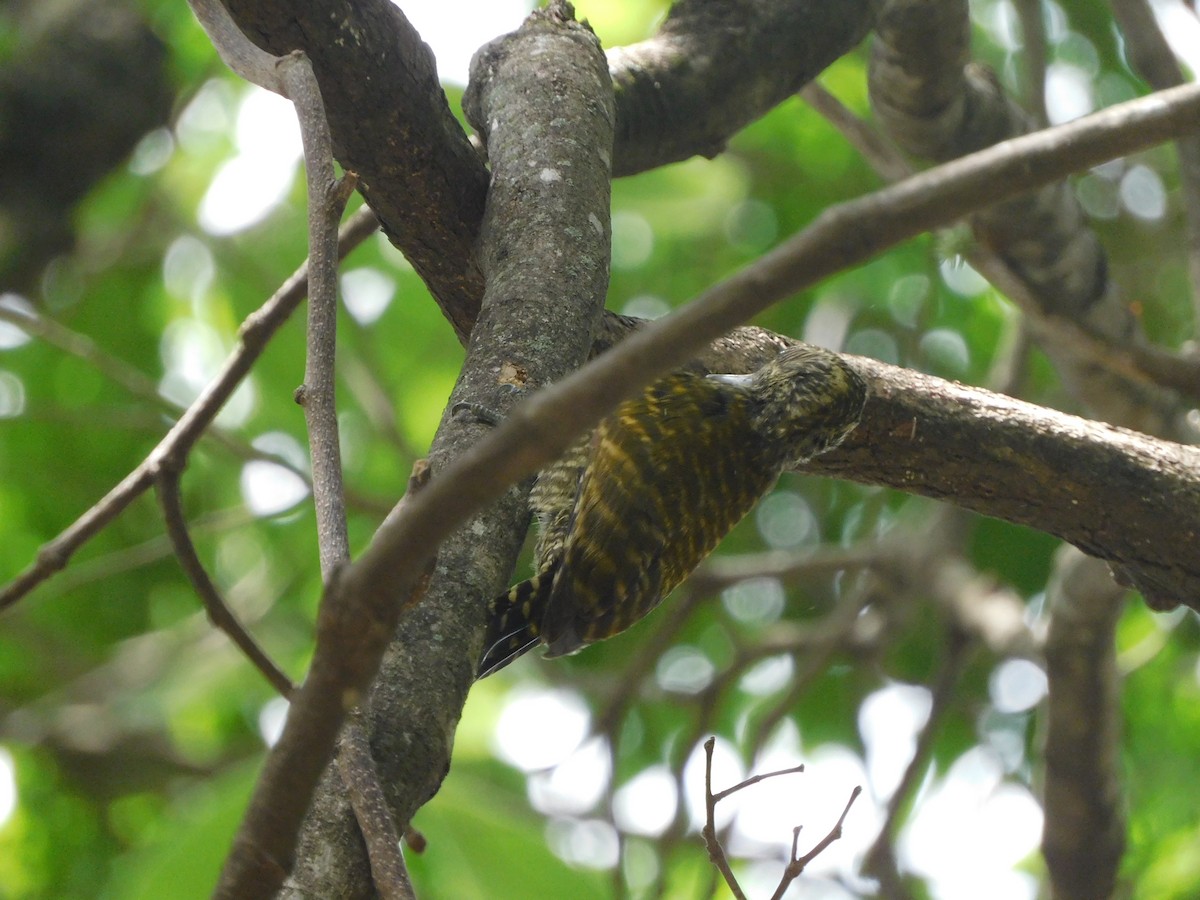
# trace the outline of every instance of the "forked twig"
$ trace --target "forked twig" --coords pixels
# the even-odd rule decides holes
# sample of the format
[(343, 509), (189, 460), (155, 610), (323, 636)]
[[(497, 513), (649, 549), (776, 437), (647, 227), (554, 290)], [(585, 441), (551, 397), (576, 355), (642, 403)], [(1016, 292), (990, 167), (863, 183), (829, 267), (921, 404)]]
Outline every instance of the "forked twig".
[[(701, 831), (710, 859), (724, 878), (728, 887), (737, 900), (746, 900), (745, 894), (734, 875), (717, 833), (715, 821), (715, 809), (717, 802), (737, 792), (770, 778), (804, 772), (803, 764), (797, 766), (752, 776), (727, 789), (714, 793), (712, 789), (712, 763), (716, 737), (709, 737), (704, 744), (706, 757), (705, 772), (706, 823)], [(862, 791), (861, 786), (855, 786), (844, 810), (831, 830), (815, 847), (802, 857), (797, 856), (799, 832), (803, 826), (794, 827), (791, 853), (779, 885), (772, 896), (772, 900), (779, 900), (791, 884), (817, 856), (842, 835), (843, 825), (852, 805)]]
[[(181, 454), (186, 456), (210, 426), (222, 407), (249, 372), (273, 336), (305, 297), (308, 289), (308, 265), (306, 261), (281, 286), (271, 298), (245, 320), (239, 330), (239, 344), (228, 357), (219, 373), (143, 461), (101, 499), (59, 534), (41, 547), (34, 561), (0, 590), (0, 612), (13, 605), (50, 577), (65, 567), (75, 552), (110, 523), (138, 497), (153, 486), (156, 471), (162, 458)], [(339, 254), (342, 258), (378, 229), (378, 221), (372, 211), (364, 206), (348, 219), (339, 232)]]
[(856, 785), (836, 823), (825, 836), (804, 857), (797, 857), (798, 839), (802, 826), (796, 826), (793, 830), (793, 838), (791, 852), (791, 859), (771, 900), (781, 900), (790, 884), (804, 871), (806, 867), (830, 845), (842, 836), (844, 823), (853, 804), (862, 791), (862, 786)]

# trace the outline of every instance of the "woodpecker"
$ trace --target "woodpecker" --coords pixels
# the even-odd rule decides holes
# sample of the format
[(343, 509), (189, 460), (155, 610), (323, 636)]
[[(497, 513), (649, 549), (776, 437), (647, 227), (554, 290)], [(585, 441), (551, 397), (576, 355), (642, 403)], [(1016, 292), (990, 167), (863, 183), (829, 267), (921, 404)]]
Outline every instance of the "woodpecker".
[(529, 499), (540, 528), (535, 552), (536, 574), (489, 603), (489, 623), (478, 678), (495, 672), (541, 641), (548, 645), (547, 657), (562, 656), (621, 632), (645, 616), (679, 585), (772, 487), (784, 469), (838, 445), (858, 423), (867, 394), (863, 380), (833, 352), (797, 344), (750, 375), (704, 375), (684, 370), (665, 376), (625, 402), (555, 462), (539, 473)]

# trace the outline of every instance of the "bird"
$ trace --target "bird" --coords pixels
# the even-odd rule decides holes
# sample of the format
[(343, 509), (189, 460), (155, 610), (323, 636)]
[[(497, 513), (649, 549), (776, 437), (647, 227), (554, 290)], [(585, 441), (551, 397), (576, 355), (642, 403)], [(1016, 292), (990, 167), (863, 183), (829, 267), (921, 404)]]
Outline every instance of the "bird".
[(784, 469), (837, 446), (858, 424), (868, 391), (863, 380), (837, 353), (802, 343), (788, 347), (752, 374), (707, 374), (684, 368), (659, 379), (625, 402), (538, 475), (528, 501), (538, 523), (534, 575), (489, 602), (484, 649), (476, 677), (489, 676), (541, 642), (547, 644), (547, 657), (563, 656), (621, 632), (643, 618), (679, 585), (773, 486)]

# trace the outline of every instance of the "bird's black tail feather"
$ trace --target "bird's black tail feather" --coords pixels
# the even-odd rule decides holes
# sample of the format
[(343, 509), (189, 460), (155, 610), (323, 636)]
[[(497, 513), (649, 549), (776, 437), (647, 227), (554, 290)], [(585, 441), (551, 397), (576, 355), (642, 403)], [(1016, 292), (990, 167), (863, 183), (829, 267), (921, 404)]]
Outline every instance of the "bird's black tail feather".
[(541, 641), (540, 626), (557, 567), (555, 566), (513, 586), (508, 592), (493, 599), (489, 605), (489, 619), (484, 644), (485, 651), (477, 669), (477, 678), (482, 678), (499, 670)]

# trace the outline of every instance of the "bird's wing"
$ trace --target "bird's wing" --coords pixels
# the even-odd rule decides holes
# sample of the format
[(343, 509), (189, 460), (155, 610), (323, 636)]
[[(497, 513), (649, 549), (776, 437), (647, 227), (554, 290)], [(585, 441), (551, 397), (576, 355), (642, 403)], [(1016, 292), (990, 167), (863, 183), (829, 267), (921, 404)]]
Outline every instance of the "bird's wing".
[(689, 373), (678, 373), (655, 382), (639, 396), (624, 403), (597, 428), (590, 461), (581, 480), (561, 564), (550, 593), (542, 630), (551, 656), (569, 653), (588, 643), (616, 634), (640, 619), (688, 575), (776, 479), (778, 470), (762, 471), (755, 464), (762, 455), (750, 426), (750, 395), (743, 389)]

